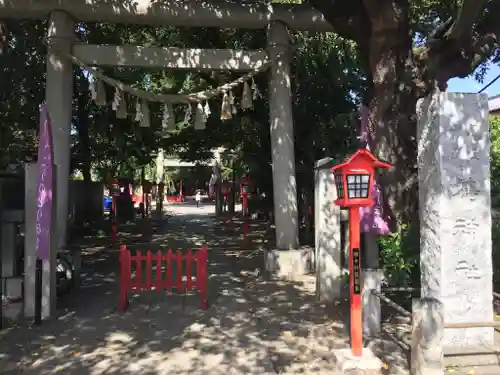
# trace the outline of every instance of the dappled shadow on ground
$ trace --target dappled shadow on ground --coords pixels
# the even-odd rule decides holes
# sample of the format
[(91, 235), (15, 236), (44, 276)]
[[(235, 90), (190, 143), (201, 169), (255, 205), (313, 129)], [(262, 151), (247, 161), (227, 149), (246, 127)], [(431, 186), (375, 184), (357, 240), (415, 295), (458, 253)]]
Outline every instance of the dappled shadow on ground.
[(177, 210), (165, 221), (152, 222), (149, 234), (122, 227), (121, 240), (130, 244), (131, 248), (141, 249), (147, 247), (154, 251), (160, 248), (196, 248), (205, 243), (209, 245), (210, 306), (207, 311), (200, 311), (199, 297), (171, 295), (155, 291), (133, 296), (129, 309), (123, 314), (117, 313), (118, 291), (118, 250), (88, 246), (85, 253), (83, 282), (80, 290), (62, 302), (59, 317), (35, 328), (24, 322), (0, 334), (0, 372), (7, 375), (64, 373), (73, 374), (215, 374), (333, 373), (332, 349), (348, 345), (343, 322), (347, 312), (339, 305), (326, 306), (316, 303), (310, 277), (299, 283), (262, 280), (254, 270), (261, 267), (262, 258), (252, 248), (252, 244), (241, 240), (237, 231), (229, 230), (218, 221), (211, 219), (203, 209), (198, 212), (191, 208)]

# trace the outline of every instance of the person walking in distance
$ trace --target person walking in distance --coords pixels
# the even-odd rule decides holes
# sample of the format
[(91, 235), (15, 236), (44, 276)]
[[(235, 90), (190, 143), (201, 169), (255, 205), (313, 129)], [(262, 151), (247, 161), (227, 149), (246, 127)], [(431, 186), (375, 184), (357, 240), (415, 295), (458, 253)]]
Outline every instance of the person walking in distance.
[(195, 196), (196, 204), (196, 205), (198, 208), (201, 200), (201, 193), (198, 189)]

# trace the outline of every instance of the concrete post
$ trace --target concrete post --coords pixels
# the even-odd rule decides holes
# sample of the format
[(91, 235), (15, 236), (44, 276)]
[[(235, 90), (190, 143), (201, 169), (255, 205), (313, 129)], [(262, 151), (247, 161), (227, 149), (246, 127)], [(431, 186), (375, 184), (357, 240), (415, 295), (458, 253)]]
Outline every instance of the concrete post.
[(381, 287), (382, 271), (375, 269), (362, 269), (362, 276), (363, 287), (362, 296), (363, 326), (363, 333), (366, 337), (371, 338), (378, 336), (381, 331), (381, 304), (379, 296), (373, 294), (373, 290), (379, 293), (381, 292)]
[(315, 179), (315, 196), (314, 200), (315, 208), (315, 248), (316, 286), (316, 295), (320, 301), (331, 301), (341, 297), (342, 289), (342, 279), (340, 217), (340, 207), (333, 203), (337, 197), (333, 174), (330, 169), (332, 164), (332, 158), (325, 158), (316, 162)]
[(11, 277), (15, 276), (16, 271), (17, 259), (18, 252), (16, 246), (16, 221), (10, 220), (11, 218), (7, 217), (13, 212), (5, 210), (2, 215), (1, 220), (1, 224), (0, 231), (1, 229), (0, 242), (1, 250), (0, 255), (2, 258), (1, 266), (2, 264), (2, 272), (1, 274), (3, 278), (7, 277)]
[(71, 61), (61, 54), (69, 54), (74, 40), (74, 22), (65, 12), (57, 11), (51, 14), (49, 22), (48, 35), (46, 90), (46, 99), (52, 123), (54, 155), (54, 163), (57, 167), (57, 189), (58, 194), (56, 215), (57, 229), (56, 235), (58, 248), (65, 247), (67, 230), (69, 194), (70, 152), (70, 127), (72, 115), (73, 80), (73, 70)]
[(411, 375), (442, 375), (444, 372), (443, 335), (444, 327), (444, 306), (440, 301), (432, 298), (426, 298), (422, 299), (414, 299), (412, 306), (412, 326), (411, 349), (410, 371)]
[(379, 269), (379, 249), (377, 241), (377, 236), (371, 233), (362, 233), (363, 239), (363, 252), (362, 254), (365, 259), (362, 259), (363, 264), (369, 269)]
[[(430, 297), (440, 300), (444, 306), (444, 324), (491, 321), (493, 314), (492, 279), (493, 275), (492, 262), (490, 176), (489, 164), (490, 148), (487, 95), (440, 92), (430, 96), (419, 103), (418, 144), (418, 167), (419, 189), (421, 282), (422, 297)], [(444, 347), (459, 347), (494, 346), (494, 327), (483, 328), (446, 329), (444, 335)]]
[(294, 141), (290, 79), (289, 50), (290, 41), (286, 25), (276, 21), (270, 25), (268, 35), (268, 48), (269, 56), (273, 63), (270, 70), (269, 93), (270, 125), (273, 171), (273, 181), (276, 245), (279, 250), (297, 249), (299, 244), (298, 235), (298, 221)]
[(381, 330), (381, 307), (380, 298), (372, 293), (372, 289), (380, 293), (382, 283), (383, 271), (379, 269), (379, 249), (377, 241), (377, 236), (371, 233), (362, 233), (363, 239), (362, 244), (363, 248), (362, 259), (363, 268), (362, 272), (363, 286), (362, 304), (363, 308), (363, 331), (365, 336), (370, 337), (374, 337), (380, 334)]

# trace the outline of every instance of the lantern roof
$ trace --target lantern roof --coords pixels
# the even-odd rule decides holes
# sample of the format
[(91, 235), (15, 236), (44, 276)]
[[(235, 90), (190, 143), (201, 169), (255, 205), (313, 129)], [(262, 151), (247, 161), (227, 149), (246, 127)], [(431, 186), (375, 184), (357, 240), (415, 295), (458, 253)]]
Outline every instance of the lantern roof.
[(251, 178), (249, 174), (247, 174), (243, 175), (240, 179), (240, 182), (247, 182), (251, 181)]
[(338, 170), (343, 168), (351, 164), (355, 161), (360, 159), (366, 162), (371, 163), (374, 168), (392, 168), (391, 165), (376, 158), (369, 150), (365, 149), (358, 149), (355, 153), (350, 156), (344, 161), (332, 167), (332, 171)]

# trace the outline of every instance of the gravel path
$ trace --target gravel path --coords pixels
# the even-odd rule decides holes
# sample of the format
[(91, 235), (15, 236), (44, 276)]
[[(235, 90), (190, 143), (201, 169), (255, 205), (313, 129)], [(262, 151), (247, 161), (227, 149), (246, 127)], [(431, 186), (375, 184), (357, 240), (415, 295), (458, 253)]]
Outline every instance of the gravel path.
[[(165, 375), (180, 374), (200, 375), (223, 374), (334, 374), (331, 362), (331, 349), (346, 345), (347, 338), (342, 322), (345, 312), (336, 305), (329, 309), (315, 303), (309, 277), (301, 283), (279, 282), (264, 282), (253, 271), (261, 266), (261, 257), (242, 243), (238, 225), (228, 226), (212, 218), (213, 206), (207, 204), (197, 208), (191, 203), (167, 206), (168, 218), (151, 226), (122, 227), (120, 239), (136, 249), (195, 248), (207, 243), (209, 248), (210, 308), (206, 311), (201, 310), (198, 296), (183, 297), (164, 293), (150, 292), (134, 297), (128, 310), (123, 315), (116, 311), (118, 299), (118, 252), (101, 246), (90, 245), (91, 238), (85, 246), (83, 285), (75, 295), (61, 302), (59, 317), (34, 328), (25, 321), (0, 333), (0, 373), (5, 375), (32, 374), (112, 375), (117, 374)], [(136, 228), (145, 229), (141, 235)]]

